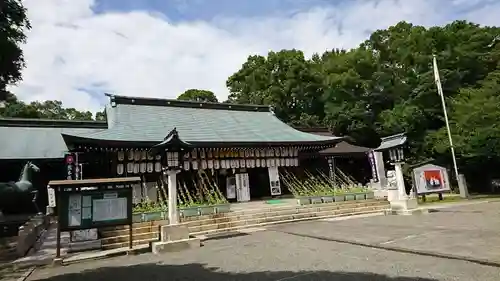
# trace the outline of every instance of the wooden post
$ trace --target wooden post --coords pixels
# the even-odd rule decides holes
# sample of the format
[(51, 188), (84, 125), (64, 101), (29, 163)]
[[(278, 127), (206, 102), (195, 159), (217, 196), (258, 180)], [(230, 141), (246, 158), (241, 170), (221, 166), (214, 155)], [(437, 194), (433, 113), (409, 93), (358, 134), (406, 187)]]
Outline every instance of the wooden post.
[(440, 201), (444, 200), (443, 199), (443, 194), (442, 193), (438, 193), (439, 202)]
[(133, 248), (133, 223), (130, 223), (129, 226), (129, 249), (132, 250)]
[(56, 231), (56, 258), (60, 258), (61, 254), (60, 252), (61, 248), (61, 233), (59, 223), (59, 219), (58, 219)]
[(57, 200), (56, 209), (57, 207), (57, 219), (56, 238), (56, 258), (60, 258), (61, 254), (61, 237), (60, 224), (61, 202), (60, 198), (61, 194), (61, 187), (58, 187), (56, 196)]

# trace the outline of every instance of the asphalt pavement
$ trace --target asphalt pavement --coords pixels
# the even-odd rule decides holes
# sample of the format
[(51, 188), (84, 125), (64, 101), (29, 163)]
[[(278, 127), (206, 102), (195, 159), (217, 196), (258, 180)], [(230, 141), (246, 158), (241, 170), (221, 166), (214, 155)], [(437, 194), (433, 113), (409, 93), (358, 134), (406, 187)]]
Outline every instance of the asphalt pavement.
[(500, 211), (500, 203), (487, 203), (446, 209), (441, 212), (417, 216), (379, 216), (338, 221), (318, 221), (275, 226), (264, 231), (245, 234), (229, 238), (206, 241), (203, 248), (159, 255), (146, 254), (86, 262), (61, 267), (36, 269), (27, 280), (65, 281), (110, 280), (130, 281), (169, 280), (215, 280), (219, 281), (230, 280), (250, 281), (285, 280), (396, 281), (467, 280), (500, 281), (500, 268), (466, 261), (399, 252), (331, 241), (336, 238), (369, 243), (435, 251), (444, 253), (457, 254), (484, 259), (498, 259), (500, 251), (500, 241), (497, 236), (500, 225), (498, 218)]

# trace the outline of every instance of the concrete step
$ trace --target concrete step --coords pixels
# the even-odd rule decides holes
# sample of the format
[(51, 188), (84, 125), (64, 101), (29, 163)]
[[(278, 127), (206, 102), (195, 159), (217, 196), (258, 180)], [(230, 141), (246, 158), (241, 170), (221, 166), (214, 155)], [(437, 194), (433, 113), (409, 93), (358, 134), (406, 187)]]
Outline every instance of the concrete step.
[(223, 232), (242, 229), (242, 228), (255, 227), (260, 227), (268, 225), (298, 221), (319, 219), (331, 217), (352, 215), (355, 214), (367, 214), (376, 212), (381, 213), (388, 208), (385, 206), (371, 206), (367, 207), (360, 207), (341, 210), (332, 210), (310, 213), (303, 213), (287, 216), (271, 217), (263, 220), (257, 219), (255, 220), (241, 221), (224, 225), (225, 227), (216, 228), (212, 227), (207, 227), (200, 231), (191, 232), (191, 235), (195, 236), (204, 235)]
[[(214, 223), (201, 226), (193, 226), (189, 228), (191, 235), (196, 236), (214, 235), (220, 233), (233, 231), (246, 228), (257, 227), (273, 224), (284, 223), (298, 221), (318, 219), (352, 215), (376, 213), (381, 213), (389, 207), (387, 201), (383, 201), (370, 204), (366, 204), (360, 203), (355, 206), (350, 206), (350, 208), (332, 208), (318, 211), (302, 212), (284, 215), (278, 215), (261, 218), (254, 218), (243, 220), (238, 220), (227, 223)], [(104, 249), (110, 249), (124, 247), (128, 245), (129, 238), (128, 234), (122, 235), (102, 239)], [(144, 232), (133, 236), (134, 240), (142, 241), (142, 243), (147, 243), (159, 240), (159, 228), (148, 232)]]
[[(274, 205), (267, 205), (262, 203), (261, 207), (259, 207), (244, 209), (239, 208), (235, 210), (228, 213), (198, 216), (190, 217), (180, 218), (181, 223), (187, 223), (194, 222), (202, 220), (210, 220), (216, 218), (222, 218), (230, 216), (245, 215), (265, 213), (282, 210), (299, 209), (307, 209), (324, 206), (339, 205), (337, 206), (346, 205), (362, 202), (382, 202), (386, 200), (372, 199), (367, 200), (353, 201), (347, 201), (331, 203), (323, 203), (311, 205), (294, 205), (290, 204)], [(134, 223), (133, 226), (134, 228), (141, 227), (146, 227), (162, 225), (167, 224), (169, 220), (159, 220), (157, 221), (144, 222), (138, 223)], [(116, 226), (118, 227), (107, 228), (103, 228), (102, 231), (104, 232), (112, 230), (127, 230), (129, 226)]]
[[(263, 209), (246, 212), (238, 212), (214, 215), (212, 216), (201, 216), (197, 219), (193, 218), (189, 221), (180, 222), (181, 224), (189, 227), (189, 228), (202, 226), (212, 224), (221, 224), (244, 220), (260, 218), (264, 218), (288, 215), (300, 213), (319, 212), (327, 210), (346, 208), (350, 208), (355, 206), (386, 205), (388, 201), (382, 200), (364, 200), (362, 201), (350, 201), (339, 203), (320, 204), (303, 206), (296, 206), (280, 207), (261, 210)], [(154, 231), (158, 231), (158, 226), (168, 224), (168, 220), (163, 220), (134, 224), (133, 227), (133, 234), (139, 234)], [(127, 226), (114, 229), (106, 229), (100, 231), (100, 236), (103, 238), (128, 235), (129, 230)]]

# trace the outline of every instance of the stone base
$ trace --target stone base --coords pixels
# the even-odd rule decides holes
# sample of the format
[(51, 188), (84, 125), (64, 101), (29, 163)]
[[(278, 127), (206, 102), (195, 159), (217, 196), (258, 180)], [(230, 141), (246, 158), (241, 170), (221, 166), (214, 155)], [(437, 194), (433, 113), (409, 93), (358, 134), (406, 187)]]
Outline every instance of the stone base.
[(396, 200), (390, 201), (391, 210), (412, 210), (418, 208), (418, 202), (416, 198), (411, 198), (413, 199), (408, 199)]
[(387, 188), (387, 200), (392, 204), (393, 201), (398, 201), (399, 199), (399, 194), (398, 190), (393, 188), (389, 188), (388, 190)]
[(190, 238), (189, 233), (189, 229), (187, 226), (181, 225), (164, 225), (160, 226), (160, 241), (164, 242), (182, 240)]
[(178, 241), (155, 242), (151, 243), (151, 247), (152, 251), (154, 254), (158, 254), (170, 252), (177, 252), (193, 248), (197, 248), (201, 247), (201, 239), (199, 238), (187, 238), (189, 239), (176, 240)]
[(379, 198), (381, 199), (386, 198), (388, 197), (388, 193), (387, 190), (383, 189), (373, 189), (374, 195), (375, 198), (379, 199)]
[(63, 258), (54, 258), (53, 263), (52, 261), (52, 266), (62, 266), (63, 264)]
[(413, 209), (411, 210), (387, 210), (385, 211), (385, 215), (417, 215), (428, 214), (430, 210), (426, 209)]

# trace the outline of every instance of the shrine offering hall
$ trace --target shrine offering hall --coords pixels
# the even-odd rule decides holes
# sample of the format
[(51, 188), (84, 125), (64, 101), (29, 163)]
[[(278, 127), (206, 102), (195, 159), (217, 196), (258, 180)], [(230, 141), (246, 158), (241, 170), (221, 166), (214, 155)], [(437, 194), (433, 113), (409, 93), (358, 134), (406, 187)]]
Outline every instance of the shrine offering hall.
[(198, 177), (209, 177), (215, 182), (222, 193), (231, 201), (247, 201), (251, 199), (282, 195), (288, 192), (279, 175), (285, 171), (298, 175), (305, 169), (300, 165), (307, 156), (335, 146), (342, 138), (308, 133), (297, 130), (280, 121), (267, 106), (208, 103), (108, 95), (110, 101), (106, 108), (107, 121), (85, 128), (76, 128), (69, 122), (60, 122), (47, 129), (53, 139), (38, 144), (42, 146), (49, 146), (45, 150), (64, 158), (65, 169), (60, 179), (83, 179), (140, 176), (143, 182), (142, 186), (134, 188), (135, 199), (147, 198), (155, 201), (160, 196), (157, 187), (162, 177), (162, 158), (165, 153), (155, 154), (150, 149), (167, 141), (168, 134), (174, 130), (179, 139), (190, 146), (190, 151), (182, 154), (182, 170), (177, 177), (179, 185), (190, 187), (197, 184)]

